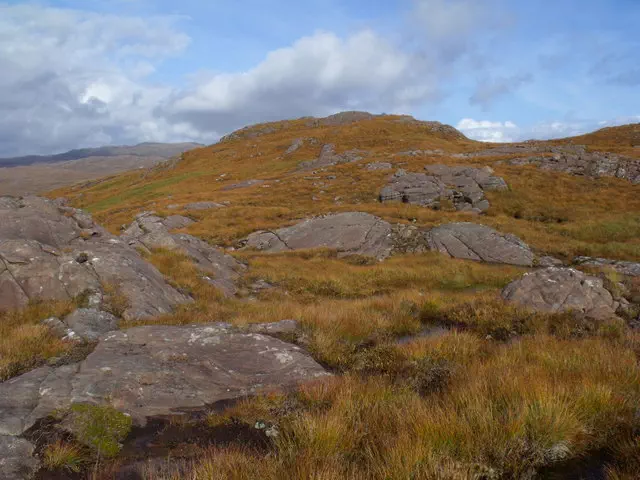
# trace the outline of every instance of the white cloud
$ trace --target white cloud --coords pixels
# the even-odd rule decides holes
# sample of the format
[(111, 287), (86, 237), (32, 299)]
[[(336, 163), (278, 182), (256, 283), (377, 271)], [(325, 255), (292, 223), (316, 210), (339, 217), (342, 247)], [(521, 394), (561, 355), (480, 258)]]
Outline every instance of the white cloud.
[(170, 92), (167, 88), (151, 86), (144, 80), (156, 63), (183, 50), (190, 38), (172, 28), (173, 19), (165, 17), (141, 18), (106, 15), (31, 5), (0, 5), (0, 112), (0, 156), (59, 151), (73, 147), (118, 142), (133, 142), (147, 140), (163, 140), (172, 138), (173, 126), (153, 118), (152, 111), (155, 105)]
[(457, 128), (470, 138), (481, 141), (492, 142), (515, 142), (533, 139), (540, 140), (575, 136), (589, 133), (602, 128), (640, 122), (640, 115), (621, 117), (606, 121), (583, 120), (579, 121), (564, 121), (542, 122), (526, 128), (522, 128), (510, 121), (498, 122), (483, 120), (476, 120), (468, 118), (463, 119), (457, 124)]
[(320, 32), (296, 41), (292, 46), (270, 52), (260, 64), (245, 72), (202, 75), (185, 90), (177, 92), (160, 110), (168, 119), (188, 122), (200, 131), (218, 133), (253, 122), (294, 117), (313, 114), (320, 115), (347, 109), (359, 109), (394, 112), (405, 111), (417, 103), (438, 96), (437, 83), (422, 60), (400, 50), (370, 30), (365, 30), (343, 39), (330, 32)]
[(520, 131), (519, 127), (511, 121), (501, 122), (494, 122), (485, 120), (479, 121), (468, 118), (464, 118), (457, 124), (456, 128), (470, 138), (481, 141), (492, 142), (513, 142), (519, 137)]

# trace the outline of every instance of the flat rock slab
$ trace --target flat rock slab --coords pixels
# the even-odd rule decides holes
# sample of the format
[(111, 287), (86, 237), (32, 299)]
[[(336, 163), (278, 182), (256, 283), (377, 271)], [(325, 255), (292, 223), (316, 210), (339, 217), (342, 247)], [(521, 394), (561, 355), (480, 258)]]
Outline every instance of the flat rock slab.
[(335, 145), (331, 144), (327, 144), (322, 147), (319, 157), (315, 160), (299, 163), (298, 170), (310, 170), (324, 168), (345, 163), (352, 163), (362, 160), (369, 152), (356, 149), (347, 151), (341, 154), (337, 154), (335, 150)]
[(215, 202), (194, 202), (196, 203), (191, 203), (184, 206), (184, 210), (189, 211), (196, 211), (223, 208), (227, 207), (223, 204)]
[(29, 480), (39, 464), (36, 459), (32, 457), (34, 446), (26, 440), (16, 437), (0, 435), (0, 478), (3, 480)]
[(505, 181), (500, 177), (495, 176), (489, 167), (478, 168), (462, 166), (430, 165), (425, 167), (426, 173), (408, 173), (403, 170), (399, 171), (391, 177), (388, 183), (381, 191), (379, 197), (381, 202), (398, 201), (435, 208), (440, 208), (443, 201), (447, 200), (453, 204), (457, 210), (480, 212), (487, 210), (490, 206), (485, 197), (484, 191), (497, 190), (506, 190), (508, 187)]
[(160, 248), (179, 252), (191, 257), (198, 268), (206, 274), (205, 279), (210, 283), (221, 290), (226, 296), (233, 296), (237, 291), (237, 282), (246, 267), (224, 251), (188, 234), (171, 233), (170, 229), (183, 227), (189, 224), (180, 218), (193, 222), (185, 217), (174, 216), (165, 218), (158, 217), (152, 213), (139, 214), (136, 219), (125, 231), (121, 238), (132, 246), (141, 246), (149, 250)]
[(455, 258), (466, 259), (494, 263), (499, 263), (523, 266), (533, 266), (535, 256), (527, 244), (514, 235), (501, 233), (487, 226), (471, 223), (453, 223), (434, 228), (425, 234), (429, 248)]
[(251, 180), (247, 180), (234, 184), (228, 185), (222, 188), (223, 191), (226, 191), (238, 189), (245, 188), (265, 183), (265, 181), (260, 179), (249, 179)]
[(286, 388), (329, 374), (300, 348), (270, 336), (253, 333), (244, 333), (228, 324), (215, 324), (208, 326), (190, 326), (186, 327), (156, 326), (139, 327), (124, 331), (113, 332), (102, 337), (96, 349), (81, 363), (56, 368), (43, 367), (0, 384), (0, 435), (17, 436), (56, 409), (64, 409), (75, 403), (108, 404), (132, 416), (135, 422), (143, 425), (148, 417), (176, 414), (196, 409), (203, 409), (217, 401), (242, 397), (275, 388)]
[(611, 294), (606, 290), (602, 279), (587, 275), (574, 269), (551, 267), (526, 274), (521, 278), (508, 285), (502, 292), (502, 297), (506, 300), (540, 312), (556, 312), (575, 311), (596, 319), (602, 320), (614, 317), (617, 306)]
[(293, 250), (320, 248), (336, 249), (341, 255), (357, 254), (371, 256), (381, 259), (388, 257), (391, 253), (393, 245), (391, 234), (392, 230), (390, 224), (375, 216), (360, 212), (351, 212), (318, 217), (306, 220), (296, 225), (274, 231), (262, 231), (251, 234), (246, 240), (245, 247), (267, 252), (281, 252)]
[(624, 261), (619, 261), (600, 258), (584, 257), (578, 257), (573, 260), (577, 265), (608, 269), (612, 269), (621, 274), (632, 277), (640, 277), (640, 263)]
[(17, 199), (10, 197), (0, 197), (0, 309), (11, 309), (25, 307), (30, 301), (43, 300), (68, 300), (88, 291), (102, 292), (106, 285), (117, 286), (130, 304), (123, 314), (126, 319), (137, 319), (171, 312), (176, 305), (192, 301), (167, 283), (159, 271), (140, 256), (136, 249), (112, 235), (96, 224), (86, 212), (65, 206), (61, 203), (38, 197), (28, 197)]

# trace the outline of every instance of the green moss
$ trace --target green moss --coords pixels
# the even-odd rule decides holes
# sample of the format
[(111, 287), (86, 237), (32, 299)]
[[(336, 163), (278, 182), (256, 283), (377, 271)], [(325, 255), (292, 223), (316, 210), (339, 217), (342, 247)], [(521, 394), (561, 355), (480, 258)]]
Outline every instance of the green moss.
[(121, 447), (120, 442), (126, 438), (132, 426), (132, 422), (130, 417), (109, 406), (99, 406), (84, 404), (76, 404), (71, 407), (71, 411), (74, 431), (79, 441), (97, 452), (98, 456), (113, 457), (117, 455)]

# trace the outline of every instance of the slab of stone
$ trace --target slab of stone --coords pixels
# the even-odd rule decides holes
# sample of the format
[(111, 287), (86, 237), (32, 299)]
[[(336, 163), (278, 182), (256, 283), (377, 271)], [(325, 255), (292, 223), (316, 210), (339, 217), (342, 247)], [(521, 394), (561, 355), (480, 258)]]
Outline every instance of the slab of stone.
[[(63, 320), (63, 324), (76, 335), (87, 342), (92, 342), (96, 341), (104, 334), (118, 329), (119, 320), (115, 316), (110, 313), (90, 308), (79, 308)], [(66, 335), (70, 335), (67, 331)]]
[(0, 435), (18, 436), (55, 410), (68, 408), (72, 403), (107, 404), (131, 415), (136, 423), (143, 425), (149, 417), (177, 414), (195, 409), (205, 410), (207, 406), (219, 401), (243, 397), (268, 390), (294, 387), (300, 383), (328, 375), (326, 371), (299, 347), (270, 336), (243, 332), (226, 323), (204, 326), (150, 326), (109, 333), (102, 337), (94, 351), (81, 363), (56, 368), (43, 367), (0, 384)]
[(0, 435), (0, 478), (3, 480), (29, 480), (38, 467), (39, 463), (33, 456), (34, 446), (25, 439), (9, 436)]
[(335, 145), (331, 144), (327, 144), (322, 147), (319, 157), (315, 160), (303, 162), (298, 165), (299, 170), (311, 170), (329, 167), (345, 163), (352, 163), (362, 160), (368, 153), (368, 152), (356, 149), (350, 150), (338, 155), (335, 150)]
[(251, 180), (247, 180), (234, 184), (225, 186), (221, 190), (226, 191), (238, 189), (245, 188), (257, 185), (260, 185), (265, 183), (265, 181), (260, 179), (249, 179)]
[(308, 219), (293, 226), (273, 231), (262, 231), (251, 234), (244, 243), (244, 247), (267, 252), (281, 252), (293, 250), (320, 248), (336, 249), (341, 255), (359, 254), (371, 256), (381, 259), (388, 257), (392, 250), (391, 225), (376, 216), (360, 212), (349, 212)]
[(392, 164), (388, 162), (375, 162), (367, 164), (366, 169), (369, 171), (388, 170), (393, 168)]
[(24, 307), (31, 301), (42, 300), (69, 300), (88, 291), (102, 294), (106, 284), (118, 286), (122, 294), (128, 298), (129, 307), (123, 312), (126, 319), (149, 317), (171, 312), (176, 305), (191, 301), (168, 284), (158, 270), (144, 260), (136, 250), (94, 223), (87, 213), (44, 198), (36, 197), (26, 197), (18, 199), (3, 196), (0, 200), (0, 309), (12, 309)]
[(187, 211), (194, 211), (207, 210), (221, 208), (225, 208), (226, 206), (222, 204), (215, 202), (196, 202), (185, 205), (184, 208)]
[(435, 208), (439, 208), (444, 200), (451, 201), (457, 210), (479, 212), (486, 211), (489, 207), (489, 203), (485, 197), (484, 191), (509, 189), (506, 183), (501, 177), (495, 176), (489, 167), (479, 168), (463, 166), (429, 165), (424, 168), (429, 173), (410, 173), (400, 170), (390, 178), (387, 184), (380, 193), (379, 197), (381, 202), (398, 201)]
[(610, 259), (586, 257), (577, 257), (573, 260), (576, 265), (593, 267), (607, 269), (611, 269), (623, 275), (633, 277), (640, 277), (640, 263), (635, 262), (611, 260)]
[(122, 235), (123, 240), (133, 246), (141, 246), (149, 250), (161, 248), (179, 252), (191, 257), (198, 268), (206, 274), (204, 278), (210, 283), (221, 290), (226, 296), (233, 296), (237, 291), (237, 282), (246, 267), (224, 251), (205, 242), (191, 235), (185, 234), (170, 233), (169, 228), (176, 225), (183, 224), (175, 220), (168, 224), (168, 220), (176, 217), (161, 218), (152, 213), (148, 213), (137, 218)]
[(471, 223), (453, 223), (436, 227), (426, 233), (426, 240), (431, 250), (435, 250), (454, 258), (473, 260), (491, 263), (499, 263), (523, 266), (533, 266), (535, 256), (527, 244), (514, 235), (501, 233), (487, 226)]
[(506, 286), (501, 295), (505, 300), (531, 309), (535, 311), (555, 313), (556, 312), (574, 311), (599, 320), (604, 320), (614, 317), (617, 306), (610, 292), (605, 289), (603, 280), (596, 277), (590, 276), (571, 268), (564, 268), (553, 267), (530, 272)]

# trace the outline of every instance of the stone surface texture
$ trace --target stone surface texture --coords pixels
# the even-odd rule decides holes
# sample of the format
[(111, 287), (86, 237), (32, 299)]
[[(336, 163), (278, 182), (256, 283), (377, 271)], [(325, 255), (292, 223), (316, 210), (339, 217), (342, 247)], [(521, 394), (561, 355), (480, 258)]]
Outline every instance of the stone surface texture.
[(388, 183), (381, 191), (379, 196), (380, 202), (397, 201), (435, 208), (440, 208), (445, 200), (451, 202), (457, 210), (480, 212), (486, 211), (490, 206), (485, 197), (484, 191), (509, 189), (506, 183), (501, 177), (495, 176), (489, 167), (479, 168), (461, 166), (429, 165), (424, 168), (429, 173), (410, 173), (400, 170), (390, 178)]
[(614, 300), (610, 292), (605, 289), (603, 280), (596, 277), (590, 276), (571, 268), (550, 267), (526, 274), (522, 277), (508, 285), (502, 292), (502, 297), (506, 300), (537, 311), (553, 313), (557, 312), (574, 311), (599, 320), (603, 320), (614, 317), (618, 306)]
[(320, 248), (326, 248), (335, 249), (342, 255), (358, 254), (371, 256), (381, 259), (388, 257), (392, 250), (391, 225), (377, 217), (366, 213), (358, 212), (349, 212), (308, 219), (293, 226), (272, 231), (261, 231), (251, 234), (244, 243), (244, 247), (267, 252), (281, 252), (293, 250)]
[(134, 248), (97, 225), (87, 213), (44, 198), (36, 197), (15, 198), (11, 197), (0, 197), (0, 309), (22, 308), (30, 301), (41, 300), (68, 300), (88, 291), (101, 293), (106, 285), (113, 285), (127, 298), (129, 306), (124, 313), (125, 318), (134, 319), (154, 316), (170, 312), (177, 305), (192, 300), (170, 286), (157, 269), (144, 260)]
[(205, 279), (228, 296), (234, 295), (237, 291), (236, 282), (246, 267), (222, 250), (213, 246), (191, 235), (179, 233), (171, 233), (170, 230), (187, 226), (193, 222), (186, 217), (174, 216), (163, 218), (157, 216), (150, 211), (137, 216), (136, 220), (126, 229), (121, 238), (132, 246), (141, 246), (149, 250), (162, 248), (182, 253), (190, 257), (199, 269), (205, 273)]

